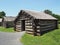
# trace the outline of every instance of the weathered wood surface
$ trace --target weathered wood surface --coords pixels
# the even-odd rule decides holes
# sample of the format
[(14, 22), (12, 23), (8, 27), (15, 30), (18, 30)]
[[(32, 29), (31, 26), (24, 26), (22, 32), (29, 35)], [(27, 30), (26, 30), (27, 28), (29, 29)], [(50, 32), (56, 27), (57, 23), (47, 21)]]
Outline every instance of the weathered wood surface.
[[(21, 25), (21, 21), (24, 20), (25, 20), (25, 31), (30, 34), (32, 34), (36, 36), (37, 35), (41, 35), (41, 32), (54, 29), (57, 28), (58, 25), (56, 24), (58, 24), (57, 21), (53, 20), (44, 20), (36, 19), (28, 14), (24, 12), (21, 13), (23, 14), (19, 17), (17, 22), (16, 23), (16, 30), (21, 30), (22, 32)], [(24, 26), (24, 25), (23, 24), (23, 26)]]

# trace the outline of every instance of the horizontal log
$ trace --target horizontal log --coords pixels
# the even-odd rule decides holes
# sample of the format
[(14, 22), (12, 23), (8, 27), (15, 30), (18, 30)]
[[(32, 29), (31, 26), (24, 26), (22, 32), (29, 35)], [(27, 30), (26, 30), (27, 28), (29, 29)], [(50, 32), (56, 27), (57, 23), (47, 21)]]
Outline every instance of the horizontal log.
[(18, 28), (22, 28), (20, 27), (15, 27)]
[(28, 19), (30, 20), (26, 20), (24, 21), (28, 21), (32, 22), (32, 20)]
[(27, 24), (33, 24), (31, 23), (24, 23)]
[(46, 25), (44, 26), (49, 25), (54, 25), (54, 23), (49, 23), (51, 24), (46, 23), (48, 24), (39, 24), (42, 25)]
[(20, 27), (15, 27), (18, 28), (22, 28)]
[(34, 30), (25, 30), (28, 32), (34, 32)]
[(24, 22), (27, 23), (33, 23), (31, 22)]
[(21, 27), (21, 25), (16, 25), (16, 27)]
[(32, 21), (30, 20), (24, 20), (27, 21)]
[(33, 23), (26, 23), (24, 24), (28, 24), (28, 25)]
[(55, 27), (50, 27), (52, 28), (41, 29), (41, 31), (45, 31), (55, 29)]
[(45, 26), (39, 28), (47, 28), (54, 27), (54, 25), (48, 25), (50, 26)]
[(37, 28), (40, 28), (40, 26), (37, 26)]
[(40, 32), (40, 30), (37, 30), (37, 32)]
[(16, 28), (21, 28), (21, 26), (16, 26)]
[(32, 26), (24, 26), (27, 28), (32, 28)]
[(30, 21), (25, 21), (25, 23), (33, 23)]
[(26, 29), (25, 27), (25, 30), (31, 30), (32, 31), (34, 29)]
[(38, 36), (40, 36), (40, 33), (37, 33)]
[(25, 29), (34, 29), (31, 27), (25, 27)]
[(32, 24), (25, 24), (25, 26), (32, 26)]
[(26, 18), (24, 19), (29, 20), (31, 18)]

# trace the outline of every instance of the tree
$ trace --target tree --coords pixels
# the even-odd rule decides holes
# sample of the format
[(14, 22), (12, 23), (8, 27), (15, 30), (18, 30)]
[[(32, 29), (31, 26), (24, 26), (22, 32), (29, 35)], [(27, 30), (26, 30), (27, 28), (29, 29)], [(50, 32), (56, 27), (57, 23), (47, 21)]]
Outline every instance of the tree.
[(0, 18), (2, 18), (7, 14), (3, 11), (1, 12), (0, 13)]
[(51, 15), (56, 18), (60, 21), (60, 15), (52, 13), (52, 11), (48, 10), (44, 10), (44, 12)]
[(52, 15), (52, 11), (48, 10), (44, 10), (45, 13)]
[(54, 14), (51, 15), (56, 18), (60, 21), (60, 15)]

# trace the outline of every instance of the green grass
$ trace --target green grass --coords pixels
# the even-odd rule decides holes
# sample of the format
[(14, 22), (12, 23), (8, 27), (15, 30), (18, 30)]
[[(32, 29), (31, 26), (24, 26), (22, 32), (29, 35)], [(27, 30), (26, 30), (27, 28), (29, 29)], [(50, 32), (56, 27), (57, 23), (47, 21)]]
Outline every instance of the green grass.
[(0, 32), (14, 32), (13, 28), (8, 28), (0, 27)]
[[(22, 36), (21, 42), (25, 45), (60, 45), (60, 29), (56, 29), (57, 30), (52, 31), (41, 36), (33, 36), (29, 34), (24, 34), (26, 35)], [(59, 27), (60, 28), (60, 24)]]

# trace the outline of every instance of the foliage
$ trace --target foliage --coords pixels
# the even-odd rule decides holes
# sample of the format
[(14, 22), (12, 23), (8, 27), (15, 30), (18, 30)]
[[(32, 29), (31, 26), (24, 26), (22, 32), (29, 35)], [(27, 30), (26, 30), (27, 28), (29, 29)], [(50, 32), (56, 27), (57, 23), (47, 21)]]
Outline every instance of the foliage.
[(6, 15), (4, 11), (0, 12), (0, 18), (2, 18)]
[(25, 45), (60, 45), (60, 26), (59, 24), (59, 29), (57, 29), (48, 33), (45, 34), (41, 36), (33, 36), (29, 34), (26, 34), (22, 37), (21, 42)]
[(60, 15), (56, 14), (55, 15), (52, 11), (48, 10), (44, 10), (44, 12), (51, 15), (56, 18), (60, 21)]
[(60, 15), (54, 14), (51, 15), (56, 18), (60, 21)]
[(60, 24), (60, 21), (57, 22)]
[(52, 11), (48, 10), (44, 10), (45, 13), (52, 15)]
[(0, 31), (3, 32), (14, 32), (13, 28), (8, 28), (0, 27)]

